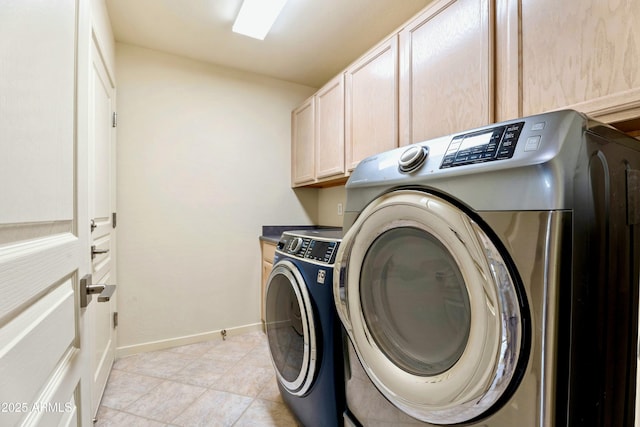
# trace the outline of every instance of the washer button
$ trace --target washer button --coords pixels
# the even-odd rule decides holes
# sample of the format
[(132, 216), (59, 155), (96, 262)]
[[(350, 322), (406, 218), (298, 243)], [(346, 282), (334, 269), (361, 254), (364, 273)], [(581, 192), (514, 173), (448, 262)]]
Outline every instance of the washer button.
[(527, 139), (524, 150), (525, 152), (530, 151), (537, 151), (539, 147), (541, 138), (541, 136), (534, 136), (527, 138)]
[(532, 131), (536, 131), (543, 130), (545, 126), (545, 122), (538, 122), (540, 123), (535, 123), (531, 128)]

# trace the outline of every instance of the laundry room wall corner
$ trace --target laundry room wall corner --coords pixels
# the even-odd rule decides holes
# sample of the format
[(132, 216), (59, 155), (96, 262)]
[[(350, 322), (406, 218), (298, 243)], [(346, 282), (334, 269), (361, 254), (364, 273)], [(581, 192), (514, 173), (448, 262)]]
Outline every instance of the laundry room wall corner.
[[(310, 224), (318, 224), (319, 218), (319, 190), (315, 188), (294, 188), (292, 190), (299, 202), (308, 218)], [(278, 223), (282, 222), (282, 217), (278, 218), (274, 218), (270, 223)]]

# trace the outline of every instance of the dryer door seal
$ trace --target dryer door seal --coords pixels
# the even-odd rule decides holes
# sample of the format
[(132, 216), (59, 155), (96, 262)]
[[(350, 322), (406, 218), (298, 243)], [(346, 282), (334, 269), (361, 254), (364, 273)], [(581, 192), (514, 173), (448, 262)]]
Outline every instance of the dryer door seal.
[(265, 296), (265, 324), (271, 358), (279, 381), (291, 394), (298, 396), (305, 395), (313, 383), (316, 370), (317, 349), (313, 310), (307, 288), (303, 278), (297, 267), (291, 261), (283, 260), (276, 263), (267, 281)]
[(417, 419), (435, 424), (454, 424), (468, 422), (489, 412), (507, 390), (516, 370), (522, 344), (522, 320), (516, 288), (504, 260), (496, 246), (475, 221), (458, 207), (435, 195), (413, 190), (399, 190), (382, 196), (367, 207), (344, 238), (338, 253), (334, 278), (334, 296), (339, 313), (361, 362), (370, 379), (392, 404)]

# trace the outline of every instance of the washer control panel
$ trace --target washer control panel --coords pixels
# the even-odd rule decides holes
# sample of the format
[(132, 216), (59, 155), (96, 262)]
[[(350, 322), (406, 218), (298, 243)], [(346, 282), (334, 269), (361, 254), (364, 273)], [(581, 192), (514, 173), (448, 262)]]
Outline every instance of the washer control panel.
[(469, 164), (508, 159), (512, 157), (521, 132), (524, 126), (524, 122), (518, 122), (466, 134), (458, 135), (452, 139), (448, 147), (442, 162), (440, 169), (449, 168)]
[(327, 264), (333, 264), (339, 243), (339, 240), (319, 237), (309, 237), (298, 235), (288, 234), (285, 232), (281, 237), (276, 248), (279, 251), (291, 256), (314, 261), (318, 263)]

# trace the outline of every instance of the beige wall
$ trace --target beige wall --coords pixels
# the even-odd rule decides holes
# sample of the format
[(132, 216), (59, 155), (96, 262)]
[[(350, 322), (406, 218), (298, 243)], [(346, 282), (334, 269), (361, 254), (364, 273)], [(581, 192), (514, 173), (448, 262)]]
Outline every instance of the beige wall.
[(342, 211), (344, 209), (346, 198), (345, 186), (338, 186), (334, 187), (322, 188), (318, 190), (318, 224), (322, 225), (343, 227), (343, 215), (338, 214), (338, 204), (342, 204)]
[(116, 43), (116, 66), (118, 101), (117, 158), (118, 252), (118, 310), (120, 314), (119, 354), (164, 347), (239, 327), (255, 327), (259, 324), (260, 254), (258, 237), (265, 224), (313, 224), (318, 222), (318, 198), (316, 189), (290, 190), (290, 111), (316, 89), (210, 65), (154, 51)]

